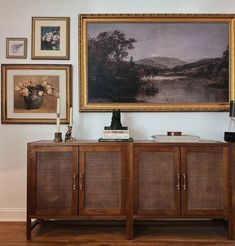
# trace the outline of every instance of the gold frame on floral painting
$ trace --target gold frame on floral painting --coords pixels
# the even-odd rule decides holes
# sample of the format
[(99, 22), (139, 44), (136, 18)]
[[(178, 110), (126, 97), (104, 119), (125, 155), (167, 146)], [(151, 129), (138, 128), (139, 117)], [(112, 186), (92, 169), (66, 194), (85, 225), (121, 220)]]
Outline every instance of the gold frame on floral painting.
[[(235, 64), (234, 60), (235, 50), (235, 15), (225, 14), (83, 14), (79, 16), (80, 24), (80, 111), (110, 111), (115, 108), (117, 108), (123, 111), (174, 111), (178, 112), (183, 111), (228, 111), (230, 100), (234, 99)], [(88, 59), (88, 55), (89, 45), (88, 41), (92, 33), (95, 41), (95, 39), (99, 33), (114, 29), (114, 27), (120, 27), (120, 31), (123, 24), (131, 25), (136, 24), (145, 24), (147, 28), (149, 24), (153, 25), (164, 24), (176, 24), (180, 23), (187, 24), (199, 24), (204, 23), (209, 24), (226, 24), (226, 37), (225, 39), (228, 45), (228, 53), (227, 57), (228, 61), (226, 64), (227, 73), (226, 77), (227, 83), (220, 92), (223, 90), (225, 100), (214, 99), (215, 101), (211, 102), (206, 96), (204, 100), (197, 99), (199, 101), (190, 100), (186, 102), (179, 97), (179, 100), (175, 102), (154, 102), (142, 100), (136, 100), (137, 97), (130, 98), (131, 100), (127, 97), (126, 101), (114, 100), (110, 92), (108, 99), (102, 96), (108, 91), (103, 89), (103, 93), (99, 94), (100, 98), (94, 96), (94, 85), (96, 88), (103, 88), (110, 83), (107, 78), (104, 85), (104, 79), (97, 79), (97, 76), (93, 76), (89, 75), (90, 68), (90, 64), (94, 65), (94, 59)], [(126, 74), (122, 73), (121, 78), (112, 74), (109, 78), (118, 80), (123, 79), (124, 82)], [(113, 82), (112, 86), (114, 92), (115, 87), (115, 83)], [(129, 26), (129, 30), (137, 30), (130, 26)], [(198, 93), (198, 98), (202, 97), (202, 94)], [(135, 36), (130, 36), (129, 34), (128, 38), (135, 38)], [(208, 87), (205, 84), (205, 91)], [(99, 92), (99, 89), (96, 90), (95, 93)], [(105, 50), (107, 46), (102, 47)], [(100, 78), (106, 78), (101, 76), (100, 76)], [(120, 98), (124, 96), (121, 94)], [(106, 67), (111, 68), (108, 65)], [(99, 71), (94, 69), (93, 71)], [(96, 84), (101, 85), (100, 87)]]
[[(70, 56), (70, 17), (32, 17), (32, 35), (31, 50), (32, 54), (31, 55), (32, 59), (64, 60), (68, 60)], [(42, 48), (42, 36), (44, 33), (43, 29), (48, 29), (48, 33), (47, 37), (49, 37), (49, 34), (56, 30), (59, 30), (59, 40), (58, 45), (60, 46), (56, 47), (49, 46)]]
[[(71, 89), (72, 85), (72, 66), (69, 64), (43, 65), (45, 64), (1, 64), (1, 79), (2, 83), (1, 88), (1, 124), (56, 124), (57, 97), (60, 96), (60, 106), (61, 124), (69, 124), (69, 114), (72, 103)], [(19, 93), (19, 87), (24, 89), (24, 83), (32, 83), (32, 85), (43, 85), (42, 82), (46, 80), (47, 81), (44, 87), (41, 91), (47, 88), (47, 92), (43, 92), (44, 100), (41, 106), (37, 109), (27, 108), (24, 101), (24, 95)], [(51, 90), (49, 94), (49, 90)]]

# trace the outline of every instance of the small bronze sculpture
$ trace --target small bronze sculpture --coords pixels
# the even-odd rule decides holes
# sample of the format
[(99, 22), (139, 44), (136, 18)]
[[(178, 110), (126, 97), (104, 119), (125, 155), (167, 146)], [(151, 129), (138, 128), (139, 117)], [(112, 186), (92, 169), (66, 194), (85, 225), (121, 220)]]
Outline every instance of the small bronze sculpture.
[(110, 127), (106, 126), (105, 129), (106, 130), (126, 130), (129, 128), (127, 127), (123, 127), (121, 122), (121, 118), (120, 109), (117, 110), (113, 109), (112, 112), (112, 116), (111, 123)]
[(72, 126), (68, 125), (68, 129), (65, 135), (65, 142), (69, 142), (74, 141), (76, 140), (72, 137)]

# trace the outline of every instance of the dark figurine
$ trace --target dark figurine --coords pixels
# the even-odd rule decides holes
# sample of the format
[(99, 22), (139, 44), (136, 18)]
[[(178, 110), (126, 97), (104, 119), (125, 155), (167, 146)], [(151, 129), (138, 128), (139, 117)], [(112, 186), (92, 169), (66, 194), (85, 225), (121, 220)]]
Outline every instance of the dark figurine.
[(129, 129), (127, 127), (123, 127), (121, 123), (121, 118), (120, 109), (117, 110), (113, 109), (112, 112), (112, 116), (111, 123), (110, 127), (105, 127), (105, 130), (125, 130)]
[(65, 141), (67, 142), (76, 140), (72, 137), (72, 126), (68, 125), (68, 129), (65, 135)]
[(111, 125), (110, 126), (112, 129), (117, 130), (122, 129), (121, 119), (120, 110), (113, 110), (112, 113)]

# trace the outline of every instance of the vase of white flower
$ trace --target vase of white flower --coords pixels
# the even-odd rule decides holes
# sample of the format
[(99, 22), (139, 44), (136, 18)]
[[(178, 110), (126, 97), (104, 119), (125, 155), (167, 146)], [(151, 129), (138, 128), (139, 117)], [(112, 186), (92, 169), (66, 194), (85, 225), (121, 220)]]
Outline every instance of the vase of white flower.
[(23, 97), (24, 99), (25, 107), (29, 110), (38, 109), (42, 106), (43, 102), (43, 98), (44, 94), (52, 95), (56, 95), (55, 89), (52, 85), (47, 82), (47, 78), (43, 77), (39, 80), (41, 81), (37, 81), (27, 80), (22, 82), (15, 86), (15, 91), (19, 93), (19, 95)]
[(27, 109), (31, 110), (34, 109), (39, 109), (41, 106), (43, 102), (43, 95), (40, 96), (38, 93), (39, 93), (37, 89), (33, 88), (29, 91), (29, 92), (28, 96), (24, 96), (24, 101)]

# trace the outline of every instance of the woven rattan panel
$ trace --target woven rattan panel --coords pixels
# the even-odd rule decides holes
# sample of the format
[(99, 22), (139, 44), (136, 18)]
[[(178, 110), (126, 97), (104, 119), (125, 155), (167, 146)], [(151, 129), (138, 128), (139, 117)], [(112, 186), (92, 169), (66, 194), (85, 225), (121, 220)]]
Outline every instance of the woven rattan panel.
[(174, 157), (174, 153), (170, 152), (140, 152), (139, 155), (139, 209), (174, 209), (175, 207), (175, 199), (174, 195), (175, 191), (175, 178)]
[(85, 208), (90, 209), (95, 209), (99, 210), (106, 209), (121, 209), (121, 152), (86, 152), (85, 173)]
[(71, 208), (72, 204), (72, 186), (73, 178), (72, 157), (72, 153), (54, 152), (45, 153), (37, 153), (37, 190), (36, 197), (37, 201), (36, 203), (37, 209), (51, 209), (55, 208), (60, 209), (67, 209)]
[(188, 203), (187, 205), (188, 209), (223, 209), (223, 153), (209, 153), (189, 152), (187, 155), (187, 185)]

